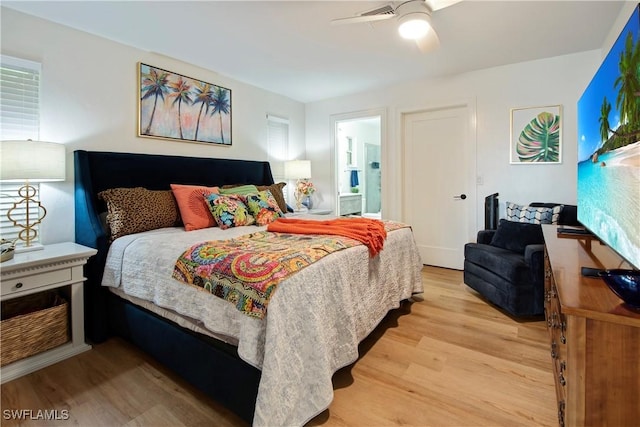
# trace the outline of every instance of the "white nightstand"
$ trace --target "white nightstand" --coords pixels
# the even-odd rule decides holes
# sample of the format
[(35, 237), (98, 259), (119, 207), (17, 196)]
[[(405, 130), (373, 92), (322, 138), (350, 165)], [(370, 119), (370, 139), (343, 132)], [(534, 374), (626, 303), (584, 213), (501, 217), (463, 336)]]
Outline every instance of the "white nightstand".
[(73, 243), (68, 242), (57, 244), (46, 245), (43, 250), (20, 253), (16, 254), (13, 259), (0, 264), (1, 276), (0, 284), (1, 292), (0, 297), (2, 301), (48, 290), (66, 287), (70, 296), (71, 328), (71, 341), (47, 351), (7, 364), (0, 369), (0, 378), (1, 384), (85, 351), (92, 348), (85, 343), (84, 326), (84, 310), (83, 283), (86, 279), (83, 274), (83, 266), (90, 257), (96, 254), (97, 250)]
[(332, 214), (333, 211), (330, 209), (312, 209), (308, 211), (309, 214), (322, 215), (328, 215)]
[(310, 214), (317, 215), (328, 215), (332, 214), (333, 211), (329, 209), (312, 209), (310, 210), (304, 210), (291, 212), (287, 213), (288, 218), (289, 217), (296, 216), (301, 216)]

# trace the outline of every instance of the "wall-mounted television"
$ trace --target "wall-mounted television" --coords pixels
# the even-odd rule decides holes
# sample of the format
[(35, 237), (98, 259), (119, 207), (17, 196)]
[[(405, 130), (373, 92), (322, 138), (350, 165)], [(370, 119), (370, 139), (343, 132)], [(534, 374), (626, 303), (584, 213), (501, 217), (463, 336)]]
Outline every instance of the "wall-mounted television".
[(640, 47), (640, 11), (637, 5), (635, 10), (578, 102), (578, 186), (577, 190), (578, 220), (590, 231), (620, 255), (636, 269), (640, 269)]

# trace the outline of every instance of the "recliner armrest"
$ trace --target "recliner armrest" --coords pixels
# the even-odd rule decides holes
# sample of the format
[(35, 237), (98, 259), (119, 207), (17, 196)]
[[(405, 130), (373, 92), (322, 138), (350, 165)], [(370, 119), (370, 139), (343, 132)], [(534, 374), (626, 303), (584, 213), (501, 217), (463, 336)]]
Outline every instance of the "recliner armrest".
[(480, 230), (477, 235), (477, 243), (480, 244), (490, 244), (496, 231), (497, 230)]
[(526, 264), (532, 267), (535, 263), (539, 263), (543, 260), (544, 250), (544, 244), (532, 244), (525, 247), (524, 258)]

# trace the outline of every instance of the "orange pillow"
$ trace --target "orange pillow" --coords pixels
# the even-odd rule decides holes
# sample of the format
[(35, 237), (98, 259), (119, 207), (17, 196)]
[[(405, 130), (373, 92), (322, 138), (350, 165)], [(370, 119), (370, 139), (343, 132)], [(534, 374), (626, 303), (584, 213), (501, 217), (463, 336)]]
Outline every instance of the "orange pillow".
[(219, 194), (219, 187), (208, 187), (192, 185), (171, 184), (171, 188), (178, 205), (185, 230), (189, 231), (216, 226), (216, 223), (208, 208), (205, 198), (211, 194)]

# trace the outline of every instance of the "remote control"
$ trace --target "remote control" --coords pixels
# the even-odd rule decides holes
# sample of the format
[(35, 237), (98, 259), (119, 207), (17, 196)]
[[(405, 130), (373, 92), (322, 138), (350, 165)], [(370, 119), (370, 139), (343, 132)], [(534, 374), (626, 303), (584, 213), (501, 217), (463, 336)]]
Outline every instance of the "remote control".
[(600, 277), (599, 273), (604, 270), (600, 269), (587, 267), (583, 267), (582, 266), (581, 271), (582, 276), (587, 277)]

